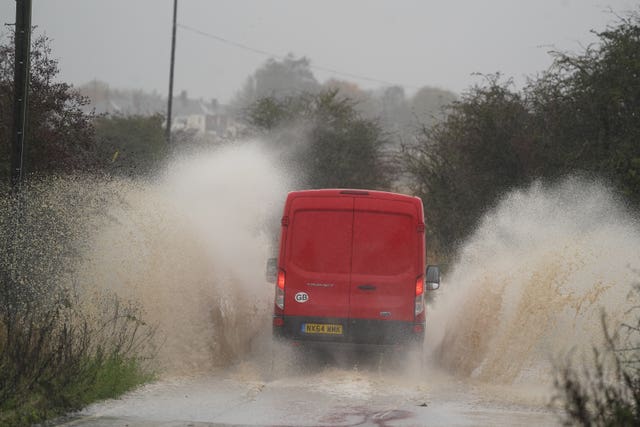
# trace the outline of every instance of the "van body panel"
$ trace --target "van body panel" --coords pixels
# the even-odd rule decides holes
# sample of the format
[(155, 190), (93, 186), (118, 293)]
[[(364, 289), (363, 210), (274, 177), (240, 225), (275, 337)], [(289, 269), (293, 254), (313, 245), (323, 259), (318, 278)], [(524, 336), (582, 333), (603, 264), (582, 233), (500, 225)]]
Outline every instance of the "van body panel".
[[(294, 316), (298, 315), (348, 318), (353, 218), (353, 202), (352, 198), (334, 197), (322, 197), (320, 201), (314, 197), (296, 197), (290, 204), (287, 214), (289, 219), (288, 230), (289, 235), (286, 245), (286, 269), (285, 314)], [(296, 295), (304, 293), (309, 297), (304, 301), (296, 300)]]
[(415, 295), (415, 286), (416, 278), (420, 273), (420, 269), (417, 209), (414, 203), (373, 198), (360, 198), (355, 200), (354, 209), (353, 245), (350, 308), (349, 318), (413, 321), (414, 315), (413, 299)]
[(424, 315), (418, 319), (415, 314), (416, 280), (424, 275), (425, 263), (423, 206), (419, 198), (393, 193), (362, 190), (309, 190), (289, 193), (283, 214), (278, 267), (285, 274), (284, 299), (284, 310), (275, 310), (280, 326), (274, 328), (274, 335), (301, 341), (334, 342), (381, 345), (394, 344), (408, 340), (422, 339), (424, 328), (415, 328), (416, 323), (424, 324)]

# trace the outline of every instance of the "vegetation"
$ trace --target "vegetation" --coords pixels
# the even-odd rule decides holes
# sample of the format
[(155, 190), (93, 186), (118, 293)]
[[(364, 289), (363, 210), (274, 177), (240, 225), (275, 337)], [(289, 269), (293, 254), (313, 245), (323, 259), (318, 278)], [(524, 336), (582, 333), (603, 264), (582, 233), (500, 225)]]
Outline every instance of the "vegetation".
[(163, 124), (164, 118), (158, 114), (152, 116), (106, 116), (96, 118), (95, 123), (96, 141), (99, 155), (104, 170), (110, 173), (131, 176), (145, 174), (157, 168), (160, 163), (167, 157), (167, 145), (164, 134)]
[[(381, 127), (374, 121), (362, 118), (356, 111), (352, 102), (348, 99), (339, 97), (337, 90), (329, 90), (315, 94), (305, 93), (280, 99), (273, 97), (262, 98), (246, 110), (246, 119), (248, 123), (263, 131), (274, 146), (283, 149), (284, 158), (289, 170), (296, 170), (301, 186), (312, 188), (359, 188), (386, 189), (389, 184), (389, 172), (384, 157), (384, 148), (387, 141)], [(294, 132), (286, 132), (293, 127), (298, 129)]]
[(555, 399), (564, 411), (564, 425), (603, 426), (635, 426), (640, 424), (640, 347), (638, 343), (638, 334), (640, 330), (640, 319), (634, 325), (625, 325), (614, 333), (610, 333), (603, 315), (603, 328), (605, 335), (605, 346), (603, 350), (593, 349), (593, 363), (584, 365), (581, 369), (576, 369), (570, 356), (559, 366), (556, 373), (555, 384), (557, 392)]
[[(264, 137), (298, 179), (300, 188), (339, 187), (389, 189), (406, 185), (426, 202), (428, 240), (441, 259), (452, 255), (488, 209), (510, 188), (525, 186), (535, 180), (552, 180), (568, 174), (591, 174), (609, 181), (637, 209), (640, 203), (640, 18), (637, 12), (622, 18), (616, 25), (596, 34), (600, 41), (579, 54), (555, 53), (553, 66), (519, 91), (501, 75), (491, 75), (458, 97), (447, 91), (425, 87), (408, 99), (401, 87), (390, 87), (378, 92), (364, 91), (352, 83), (333, 80), (321, 85), (312, 74), (310, 60), (289, 56), (282, 60), (269, 60), (249, 78), (233, 105), (247, 123)], [(0, 424), (25, 424), (103, 397), (112, 396), (146, 380), (140, 350), (153, 331), (141, 320), (139, 309), (106, 294), (93, 299), (80, 293), (69, 272), (77, 253), (74, 236), (77, 231), (51, 212), (51, 203), (42, 201), (27, 206), (22, 229), (15, 226), (16, 199), (2, 198), (0, 221), (5, 237), (0, 282)], [(54, 81), (58, 70), (46, 37), (39, 37), (33, 42), (29, 140), (25, 162), (31, 174), (68, 174), (77, 170), (141, 176), (153, 170), (168, 155), (162, 135), (162, 116), (95, 116), (81, 111), (88, 101), (67, 84)], [(640, 381), (637, 368), (637, 346), (621, 346), (616, 337), (607, 335), (608, 347), (595, 355), (595, 370), (579, 372), (566, 365), (558, 371), (557, 386), (570, 423), (606, 425), (638, 424)], [(0, 180), (8, 182), (13, 92), (13, 46), (8, 43), (0, 45)], [(12, 244), (30, 242), (18, 258)], [(67, 202), (81, 206), (82, 199)], [(29, 191), (38, 193), (37, 183)], [(640, 324), (628, 329), (637, 332)]]
[(241, 110), (261, 99), (269, 97), (281, 98), (298, 95), (302, 93), (315, 93), (319, 91), (320, 85), (315, 78), (310, 68), (310, 61), (306, 58), (296, 58), (290, 54), (280, 61), (273, 59), (267, 61), (251, 75), (247, 79), (243, 87), (237, 94), (231, 105), (237, 110)]
[(637, 206), (640, 201), (640, 123), (638, 116), (640, 108), (640, 17), (637, 13), (621, 19), (617, 26), (598, 33), (599, 43), (586, 49), (582, 55), (556, 54), (554, 66), (527, 91), (534, 120), (532, 126), (536, 131), (540, 148), (549, 151), (546, 174), (551, 176), (579, 169), (607, 178), (629, 199)]
[(48, 178), (41, 181), (31, 180), (23, 187), (30, 197), (21, 199), (4, 196), (0, 198), (0, 227), (4, 236), (0, 256), (0, 403), (0, 425), (26, 425), (81, 407), (94, 400), (115, 396), (150, 379), (150, 372), (144, 361), (152, 354), (151, 341), (155, 329), (142, 321), (142, 311), (136, 303), (124, 301), (110, 293), (91, 289), (84, 283), (78, 283), (77, 269), (83, 261), (83, 245), (93, 231), (88, 222), (77, 220), (104, 209), (97, 182), (94, 187), (83, 181), (84, 191), (70, 178), (58, 179)]
[[(58, 71), (58, 63), (52, 56), (50, 41), (46, 36), (39, 36), (32, 42), (29, 105), (29, 124), (24, 164), (28, 173), (56, 173), (66, 171), (86, 171), (97, 168), (99, 161), (94, 140), (93, 115), (82, 112), (82, 107), (88, 103), (88, 99), (83, 97), (68, 84), (54, 81)], [(0, 180), (3, 184), (8, 182), (10, 163), (10, 145), (12, 141), (13, 110), (14, 46), (11, 39), (6, 43), (0, 44)]]
[(396, 148), (403, 141), (411, 140), (416, 130), (425, 125), (429, 126), (441, 119), (443, 107), (457, 98), (455, 94), (446, 90), (423, 86), (414, 96), (407, 98), (403, 87), (393, 86), (374, 91), (361, 89), (357, 84), (347, 81), (332, 79), (320, 84), (313, 74), (311, 62), (306, 58), (299, 58), (289, 55), (281, 60), (269, 59), (248, 78), (244, 86), (237, 94), (232, 103), (232, 109), (240, 113), (253, 108), (264, 99), (273, 99), (281, 102), (286, 98), (306, 97), (335, 91), (338, 99), (349, 99), (351, 107), (360, 117), (377, 123), (385, 133), (390, 147)]
[[(78, 172), (101, 172), (131, 175), (145, 174), (153, 167), (158, 165), (168, 155), (162, 126), (164, 119), (161, 115), (143, 116), (95, 116), (91, 113), (85, 113), (89, 100), (68, 84), (55, 80), (59, 70), (57, 61), (52, 55), (50, 40), (45, 36), (38, 36), (32, 44), (29, 102), (29, 131), (24, 163), (26, 175), (41, 175)], [(10, 145), (13, 140), (11, 135), (13, 122), (13, 86), (14, 48), (12, 39), (0, 46), (0, 113), (0, 158), (0, 191), (8, 181), (10, 165)]]
[[(136, 307), (120, 307), (115, 297), (104, 302), (108, 311), (100, 314), (99, 318), (93, 319), (83, 312), (84, 308), (75, 296), (61, 291), (55, 298), (47, 298), (47, 303), (32, 302), (28, 308), (13, 312), (3, 303), (0, 315), (0, 425), (29, 425), (82, 407), (96, 400), (115, 397), (151, 379), (152, 375), (136, 352), (150, 337), (151, 330), (142, 331), (145, 326), (139, 318)], [(3, 289), (9, 279), (5, 277), (3, 281)]]
[[(116, 147), (125, 153), (117, 167), (146, 166), (159, 155), (156, 151), (137, 147), (153, 147), (161, 121), (159, 117), (122, 119), (98, 118), (100, 146), (96, 142), (95, 117), (82, 111), (88, 101), (67, 84), (54, 82), (58, 69), (46, 37), (37, 37), (32, 44), (32, 71), (30, 79), (30, 122), (25, 163), (29, 179), (23, 188), (28, 197), (11, 197), (6, 192), (9, 176), (9, 157), (13, 117), (13, 42), (0, 45), (0, 186), (0, 232), (2, 236), (0, 251), (0, 425), (28, 425), (81, 407), (97, 399), (114, 397), (152, 378), (144, 360), (150, 355), (149, 343), (155, 330), (142, 321), (140, 307), (109, 294), (87, 294), (74, 278), (73, 269), (80, 260), (80, 248), (88, 230), (82, 230), (76, 215), (82, 217), (80, 207), (95, 208), (99, 200), (92, 191), (91, 201), (81, 194), (66, 192), (66, 198), (59, 198), (56, 187), (61, 181), (54, 176), (63, 174), (70, 178), (76, 171), (97, 172), (116, 165), (111, 152), (106, 162), (103, 153)], [(118, 139), (126, 132), (130, 138), (121, 146), (109, 139), (119, 132), (113, 127), (120, 127)], [(130, 146), (137, 149), (135, 162), (129, 158)]]
[(556, 54), (553, 66), (538, 79), (532, 80), (524, 90), (517, 91), (499, 75), (487, 76), (484, 84), (473, 87), (447, 108), (446, 118), (433, 126), (423, 128), (417, 143), (405, 146), (403, 159), (414, 192), (425, 200), (429, 218), (429, 237), (445, 256), (454, 253), (458, 245), (471, 231), (484, 212), (508, 189), (525, 185), (536, 179), (554, 179), (569, 173), (595, 175), (611, 182), (636, 207), (640, 205), (640, 143), (640, 121), (637, 116), (640, 109), (640, 25), (638, 15), (631, 15), (616, 26), (598, 34), (601, 43), (590, 47), (581, 55)]
[[(447, 108), (446, 118), (433, 126), (424, 128), (417, 143), (405, 147), (403, 157), (414, 191), (425, 200), (431, 241), (436, 242), (442, 256), (454, 253), (458, 245), (473, 229), (483, 214), (507, 190), (525, 185), (534, 180), (552, 180), (568, 174), (588, 174), (609, 181), (636, 211), (640, 205), (640, 169), (640, 119), (640, 15), (636, 13), (621, 19), (617, 25), (597, 34), (600, 42), (589, 47), (581, 55), (556, 53), (553, 66), (519, 92), (498, 75), (488, 76), (484, 84), (473, 87)], [(557, 400), (565, 411), (567, 425), (631, 426), (640, 424), (640, 374), (638, 336), (640, 323), (623, 326), (624, 341), (619, 334), (611, 334), (605, 327), (606, 347), (594, 350), (594, 361), (577, 370), (569, 359), (558, 367), (556, 380)]]
[(527, 131), (529, 114), (520, 95), (509, 90), (509, 83), (501, 83), (498, 76), (490, 76), (486, 86), (474, 87), (448, 108), (445, 120), (429, 128), (424, 128), (418, 143), (405, 147), (403, 159), (414, 193), (424, 198), (427, 216), (427, 237), (441, 254), (445, 255), (454, 251), (458, 242), (469, 234), (482, 214), (506, 190), (514, 186), (523, 184), (534, 175), (528, 172), (532, 161), (528, 149), (530, 145)]

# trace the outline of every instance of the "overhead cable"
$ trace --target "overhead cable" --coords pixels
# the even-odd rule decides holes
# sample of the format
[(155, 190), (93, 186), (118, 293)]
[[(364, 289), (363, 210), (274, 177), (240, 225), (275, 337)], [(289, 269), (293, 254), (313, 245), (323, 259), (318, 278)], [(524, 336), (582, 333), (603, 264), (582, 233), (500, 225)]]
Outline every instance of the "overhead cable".
[[(253, 47), (222, 37), (212, 34), (184, 24), (178, 24), (178, 27), (191, 32), (217, 41), (237, 48), (261, 55), (275, 58), (281, 60), (285, 60), (286, 56)], [(328, 67), (310, 64), (309, 67), (312, 69), (318, 70), (345, 77), (382, 84), (389, 86), (399, 86), (412, 89), (416, 89), (416, 87), (395, 83), (358, 74), (343, 71)]]

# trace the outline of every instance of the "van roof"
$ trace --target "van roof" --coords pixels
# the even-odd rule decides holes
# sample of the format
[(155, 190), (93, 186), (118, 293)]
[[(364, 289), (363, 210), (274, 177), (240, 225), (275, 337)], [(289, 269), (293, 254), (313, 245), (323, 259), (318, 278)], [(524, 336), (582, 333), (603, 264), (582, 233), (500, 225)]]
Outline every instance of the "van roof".
[(317, 189), (315, 190), (303, 190), (290, 192), (288, 195), (289, 200), (299, 197), (368, 197), (389, 200), (416, 201), (421, 201), (418, 197), (411, 196), (397, 193), (373, 190), (353, 189)]

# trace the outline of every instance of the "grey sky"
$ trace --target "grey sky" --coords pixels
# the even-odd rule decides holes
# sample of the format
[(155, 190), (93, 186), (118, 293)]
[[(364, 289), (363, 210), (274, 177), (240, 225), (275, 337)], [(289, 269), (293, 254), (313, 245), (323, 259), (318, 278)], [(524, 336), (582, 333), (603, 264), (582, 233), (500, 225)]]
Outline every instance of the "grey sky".
[[(552, 62), (547, 52), (552, 48), (575, 51), (596, 39), (589, 30), (603, 28), (616, 20), (607, 8), (621, 13), (638, 7), (638, 1), (628, 0), (315, 0), (179, 0), (178, 22), (182, 24), (254, 48), (283, 55), (289, 52), (310, 57), (312, 64), (403, 85), (410, 94), (413, 88), (428, 85), (461, 91), (477, 80), (471, 73), (489, 73), (500, 71), (522, 84), (524, 77), (544, 70)], [(119, 88), (140, 88), (167, 94), (172, 0), (33, 0), (33, 24), (53, 39), (54, 55), (60, 59), (61, 79), (77, 85), (97, 78)], [(217, 98), (225, 103), (239, 89), (245, 80), (267, 57), (178, 28), (175, 91), (186, 89), (192, 97)], [(14, 0), (1, 0), (0, 13), (3, 22), (13, 22), (15, 15)], [(336, 76), (353, 81), (366, 88), (378, 87), (379, 83)], [(329, 73), (315, 70), (315, 75), (322, 81), (333, 76)]]

